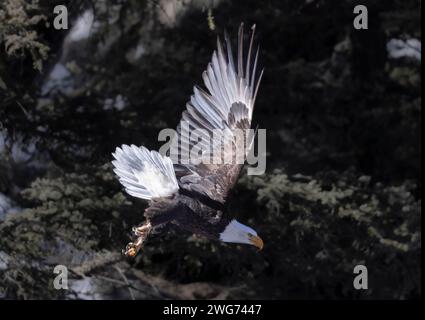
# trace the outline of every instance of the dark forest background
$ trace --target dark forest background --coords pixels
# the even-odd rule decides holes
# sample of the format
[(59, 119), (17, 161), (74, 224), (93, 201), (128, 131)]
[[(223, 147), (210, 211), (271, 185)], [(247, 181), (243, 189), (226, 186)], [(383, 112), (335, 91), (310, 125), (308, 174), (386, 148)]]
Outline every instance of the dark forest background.
[[(369, 9), (369, 30), (354, 30), (353, 25), (355, 1), (312, 0), (308, 1), (225, 1), (154, 1), (118, 0), (92, 1), (2, 0), (0, 4), (0, 298), (13, 299), (161, 299), (165, 298), (278, 299), (407, 299), (420, 297), (421, 203), (421, 97), (420, 0), (361, 1)], [(218, 34), (222, 36), (225, 28), (234, 40), (240, 23), (257, 25), (256, 41), (261, 45), (260, 63), (265, 69), (254, 115), (254, 126), (267, 129), (267, 172), (260, 176), (242, 176), (228, 205), (240, 220), (254, 226), (265, 241), (265, 249), (260, 253), (251, 247), (210, 242), (198, 237), (175, 232), (149, 242), (136, 259), (128, 260), (120, 253), (130, 238), (131, 227), (143, 221), (144, 202), (126, 195), (112, 172), (111, 154), (118, 145), (131, 143), (158, 150), (157, 132), (166, 127), (175, 128), (195, 84), (202, 84), (201, 74), (212, 56)], [(69, 10), (70, 30), (58, 30), (52, 28), (55, 4), (65, 4)], [(366, 264), (369, 274), (369, 290), (353, 289), (353, 267), (358, 264)], [(69, 290), (55, 290), (53, 269), (58, 263), (69, 267)]]

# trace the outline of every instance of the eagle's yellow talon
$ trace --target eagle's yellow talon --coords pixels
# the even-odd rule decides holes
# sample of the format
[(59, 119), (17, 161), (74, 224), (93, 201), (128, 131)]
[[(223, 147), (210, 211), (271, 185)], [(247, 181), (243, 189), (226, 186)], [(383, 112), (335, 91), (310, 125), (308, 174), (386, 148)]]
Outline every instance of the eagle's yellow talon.
[[(145, 232), (150, 230), (145, 230), (136, 240), (133, 244), (133, 242), (128, 243), (125, 250), (125, 255), (129, 257), (133, 257), (137, 255), (138, 252), (141, 248), (143, 244), (143, 242), (146, 237), (147, 233), (148, 232)], [(150, 229), (150, 224), (149, 227)]]
[(132, 242), (128, 244), (127, 245), (125, 249), (125, 253), (124, 254), (128, 257), (133, 257), (137, 254), (138, 250), (137, 246), (133, 243)]

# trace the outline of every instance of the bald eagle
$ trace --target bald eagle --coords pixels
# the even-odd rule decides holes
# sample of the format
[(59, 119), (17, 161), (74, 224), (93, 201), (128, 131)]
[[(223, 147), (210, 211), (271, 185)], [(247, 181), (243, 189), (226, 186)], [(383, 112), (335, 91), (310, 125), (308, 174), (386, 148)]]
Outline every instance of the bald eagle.
[[(238, 179), (243, 163), (216, 161), (209, 163), (190, 161), (186, 164), (173, 162), (171, 158), (154, 151), (150, 151), (144, 147), (122, 145), (112, 154), (115, 159), (113, 163), (115, 173), (129, 195), (149, 201), (149, 206), (144, 213), (146, 220), (142, 225), (132, 228), (137, 240), (128, 244), (125, 251), (126, 256), (134, 257), (152, 232), (167, 224), (172, 223), (185, 230), (212, 240), (253, 245), (262, 250), (263, 242), (254, 229), (239, 222), (230, 215), (225, 206), (228, 193)], [(213, 155), (216, 148), (222, 147), (224, 152), (218, 153), (220, 157), (225, 157), (227, 153), (241, 153), (240, 144), (248, 141), (237, 139), (236, 131), (250, 129), (254, 105), (263, 71), (256, 77), (256, 70), (259, 48), (252, 60), (255, 25), (251, 28), (251, 35), (246, 59), (244, 59), (243, 24), (239, 26), (237, 63), (235, 67), (229, 38), (225, 32), (225, 48), (218, 37), (217, 42), (217, 49), (213, 54), (212, 59), (203, 75), (203, 79), (208, 92), (196, 87), (177, 128), (178, 137), (171, 141), (171, 145), (177, 146), (178, 152), (194, 146), (194, 142), (184, 138), (184, 123), (188, 124), (190, 130), (201, 129), (211, 138), (214, 130), (219, 130), (225, 142), (221, 144), (213, 144)], [(243, 161), (248, 153), (243, 151)], [(248, 150), (252, 145), (252, 139), (248, 144)]]

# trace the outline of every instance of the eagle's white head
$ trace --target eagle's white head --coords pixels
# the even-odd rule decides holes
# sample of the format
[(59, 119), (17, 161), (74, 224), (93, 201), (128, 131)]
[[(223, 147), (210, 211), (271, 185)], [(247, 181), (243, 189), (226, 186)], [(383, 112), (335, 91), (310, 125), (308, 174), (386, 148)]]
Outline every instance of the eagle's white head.
[(234, 218), (225, 228), (223, 232), (221, 232), (219, 236), (220, 240), (224, 242), (239, 243), (248, 244), (256, 246), (260, 251), (263, 247), (263, 243), (262, 239), (258, 236), (256, 231), (249, 227), (239, 222)]

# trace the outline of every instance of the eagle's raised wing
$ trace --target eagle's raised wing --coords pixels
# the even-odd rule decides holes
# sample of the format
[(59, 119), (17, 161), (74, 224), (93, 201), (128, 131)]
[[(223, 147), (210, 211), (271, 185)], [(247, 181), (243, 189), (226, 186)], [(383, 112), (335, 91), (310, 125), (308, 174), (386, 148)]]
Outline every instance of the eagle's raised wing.
[[(238, 43), (237, 66), (235, 67), (229, 37), (225, 34), (225, 51), (218, 38), (217, 50), (213, 54), (212, 59), (203, 75), (204, 84), (208, 90), (208, 93), (195, 86), (194, 93), (188, 103), (177, 128), (177, 135), (171, 143), (171, 152), (178, 150), (179, 163), (174, 165), (181, 188), (201, 194), (221, 203), (225, 202), (227, 194), (236, 181), (252, 142), (245, 140), (246, 129), (250, 129), (253, 110), (259, 85), (263, 72), (256, 78), (256, 72), (258, 53), (258, 47), (252, 61), (255, 25), (253, 26), (247, 55), (244, 63), (243, 40), (243, 24), (240, 25), (238, 37)], [(182, 164), (182, 154), (191, 156), (187, 164)], [(193, 157), (193, 147), (203, 150), (200, 155)], [(196, 131), (199, 139), (193, 140), (188, 137)], [(205, 163), (206, 149), (211, 156), (207, 155), (210, 163)], [(212, 140), (212, 145), (207, 143)]]

